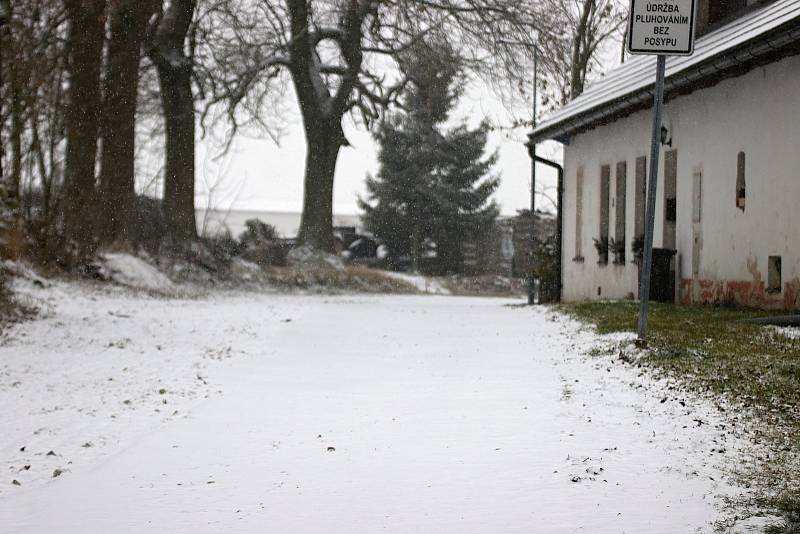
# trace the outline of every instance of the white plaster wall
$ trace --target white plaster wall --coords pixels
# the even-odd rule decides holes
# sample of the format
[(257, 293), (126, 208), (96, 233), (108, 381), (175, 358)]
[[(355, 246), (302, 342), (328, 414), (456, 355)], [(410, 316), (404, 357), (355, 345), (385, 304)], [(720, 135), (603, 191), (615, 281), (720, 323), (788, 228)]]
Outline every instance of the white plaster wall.
[[(677, 246), (679, 257), (679, 277), (692, 278), (692, 203), (694, 170), (701, 170), (703, 175), (700, 271), (700, 279), (712, 280), (752, 281), (759, 276), (766, 282), (768, 256), (782, 255), (783, 283), (800, 276), (800, 57), (795, 56), (722, 82), (715, 86), (673, 99), (665, 105), (665, 122), (672, 134), (672, 149), (678, 150), (677, 207)], [(634, 236), (635, 158), (648, 154), (652, 111), (646, 110), (574, 137), (565, 149), (564, 241), (564, 299), (571, 300), (624, 297), (637, 293), (637, 270), (631, 259), (630, 247)], [(592, 240), (599, 235), (599, 194), (601, 165), (608, 164), (612, 167), (611, 195), (614, 206), (616, 162), (627, 160), (627, 199), (626, 218), (627, 262), (624, 266), (612, 265), (600, 266)], [(584, 262), (575, 262), (575, 186), (577, 168), (582, 165), (584, 169), (583, 229), (582, 242)], [(737, 155), (740, 150), (746, 152), (747, 205), (744, 213), (735, 207)], [(661, 246), (663, 228), (664, 146), (661, 149), (654, 246)], [(610, 234), (614, 235), (614, 207), (611, 211)]]

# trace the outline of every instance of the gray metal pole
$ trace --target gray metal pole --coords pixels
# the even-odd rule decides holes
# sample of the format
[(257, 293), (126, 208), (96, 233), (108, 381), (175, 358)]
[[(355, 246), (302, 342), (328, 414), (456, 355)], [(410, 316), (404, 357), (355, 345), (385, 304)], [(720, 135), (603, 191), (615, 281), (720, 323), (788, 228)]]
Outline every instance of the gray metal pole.
[[(531, 162), (531, 191), (530, 208), (531, 214), (529, 250), (528, 302), (529, 306), (535, 304), (535, 278), (536, 242), (535, 227), (536, 217), (535, 213), (536, 179), (536, 146), (534, 143), (530, 149), (532, 157)], [(534, 47), (533, 99), (533, 111), (532, 122), (534, 129), (536, 125), (537, 103), (538, 67), (538, 47)]]
[(640, 309), (638, 327), (638, 339), (644, 343), (647, 333), (650, 289), (650, 282), (652, 267), (654, 229), (660, 146), (660, 134), (662, 118), (664, 90), (665, 64), (666, 57), (658, 54), (654, 102), (650, 159), (650, 168), (647, 195), (645, 239), (639, 292), (640, 302)]

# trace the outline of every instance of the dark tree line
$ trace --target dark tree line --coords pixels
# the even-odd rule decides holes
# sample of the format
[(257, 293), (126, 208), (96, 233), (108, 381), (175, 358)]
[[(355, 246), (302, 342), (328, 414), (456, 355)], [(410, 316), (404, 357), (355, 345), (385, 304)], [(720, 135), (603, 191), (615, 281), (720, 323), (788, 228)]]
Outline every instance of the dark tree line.
[(191, 58), (187, 57), (189, 29), (196, 19), (196, 0), (175, 0), (162, 4), (161, 0), (3, 0), (3, 12), (0, 128), (3, 145), (11, 148), (2, 158), (3, 207), (13, 212), (14, 228), (6, 230), (6, 236), (27, 235), (44, 258), (72, 266), (89, 259), (100, 245), (131, 245), (142, 222), (137, 215), (135, 152), (137, 122), (144, 120), (155, 123), (155, 117), (143, 117), (138, 108), (142, 96), (140, 75), (146, 68), (157, 70), (165, 136), (163, 207), (171, 242), (179, 246), (195, 240), (194, 190), (195, 104)]
[[(165, 240), (181, 249), (197, 239), (195, 216), (195, 147), (199, 136), (222, 131), (229, 143), (242, 128), (273, 136), (281, 119), (280, 99), (289, 94), (301, 115), (307, 144), (301, 241), (318, 249), (333, 250), (332, 207), (335, 168), (341, 148), (348, 146), (344, 122), (372, 129), (390, 109), (400, 105), (411, 78), (401, 64), (405, 54), (421, 42), (442, 42), (468, 77), (481, 78), (502, 92), (515, 92), (529, 80), (533, 45), (552, 50), (552, 72), (569, 72), (569, 85), (577, 91), (585, 78), (599, 43), (611, 33), (614, 18), (601, 0), (585, 0), (580, 6), (555, 0), (265, 0), (0, 0), (0, 178), (3, 226), (0, 235), (5, 255), (33, 248), (42, 259), (77, 267), (103, 246), (133, 246), (143, 224), (137, 201), (136, 141), (142, 129), (164, 138), (161, 207), (166, 224)], [(575, 52), (572, 59), (558, 60), (569, 41)]]

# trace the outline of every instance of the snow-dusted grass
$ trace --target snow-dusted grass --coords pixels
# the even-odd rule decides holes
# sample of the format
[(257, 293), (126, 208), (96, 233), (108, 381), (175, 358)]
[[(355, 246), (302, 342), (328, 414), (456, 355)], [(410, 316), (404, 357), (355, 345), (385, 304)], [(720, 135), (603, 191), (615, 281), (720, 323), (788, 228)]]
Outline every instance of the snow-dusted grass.
[(737, 461), (744, 444), (729, 436), (719, 415), (704, 401), (674, 392), (666, 402), (662, 388), (639, 370), (585, 357), (597, 335), (545, 310), (506, 305), (504, 300), (421, 296), (323, 296), (227, 295), (195, 300), (159, 300), (115, 290), (102, 292), (74, 285), (56, 284), (44, 289), (20, 288), (43, 302), (41, 319), (14, 327), (0, 349), (0, 453), (6, 480), (0, 480), (0, 533), (166, 532), (175, 533), (258, 532), (285, 533), (424, 532), (438, 533), (535, 532), (705, 532), (719, 515), (722, 497), (740, 494), (726, 482), (724, 465)]
[[(740, 470), (745, 480), (761, 491), (760, 501), (772, 502), (783, 511), (787, 502), (800, 502), (800, 479), (797, 474), (800, 463), (800, 343), (790, 328), (766, 327), (750, 323), (750, 318), (767, 315), (771, 312), (745, 309), (730, 309), (705, 306), (679, 306), (654, 304), (651, 309), (649, 347), (636, 361), (674, 379), (681, 388), (708, 395), (728, 412), (728, 424), (731, 431), (746, 434), (753, 440), (765, 444), (765, 450), (755, 455), (751, 464)], [(563, 305), (561, 309), (595, 325), (600, 333), (634, 332), (639, 308), (635, 303), (584, 303)], [(613, 352), (626, 351), (630, 349), (615, 347)], [(793, 517), (800, 517), (796, 510)]]

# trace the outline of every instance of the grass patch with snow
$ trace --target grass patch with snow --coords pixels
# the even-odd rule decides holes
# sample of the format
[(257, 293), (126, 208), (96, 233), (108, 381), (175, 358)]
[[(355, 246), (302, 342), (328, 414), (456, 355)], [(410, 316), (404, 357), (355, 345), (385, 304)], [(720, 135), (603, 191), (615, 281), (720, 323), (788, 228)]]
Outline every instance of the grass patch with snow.
[[(753, 441), (767, 443), (772, 453), (758, 459), (758, 466), (747, 481), (763, 488), (766, 495), (765, 501), (785, 518), (785, 528), (773, 532), (800, 532), (800, 478), (796, 470), (800, 463), (800, 342), (782, 330), (751, 324), (748, 319), (771, 315), (761, 310), (723, 308), (704, 306), (678, 306), (653, 303), (650, 309), (648, 350), (642, 352), (639, 362), (680, 380), (688, 389), (725, 399), (745, 413), (752, 414), (744, 423)], [(560, 310), (580, 320), (595, 325), (599, 334), (636, 331), (639, 305), (631, 302), (592, 302), (559, 305)]]
[(0, 324), (1, 324), (14, 316), (17, 310), (17, 306), (13, 299), (10, 291), (7, 286), (6, 274), (0, 270)]
[(38, 312), (37, 306), (22, 299), (14, 290), (15, 281), (23, 280), (27, 283), (35, 284), (41, 287), (45, 284), (33, 271), (21, 263), (7, 261), (0, 263), (0, 334), (11, 324), (31, 318)]

